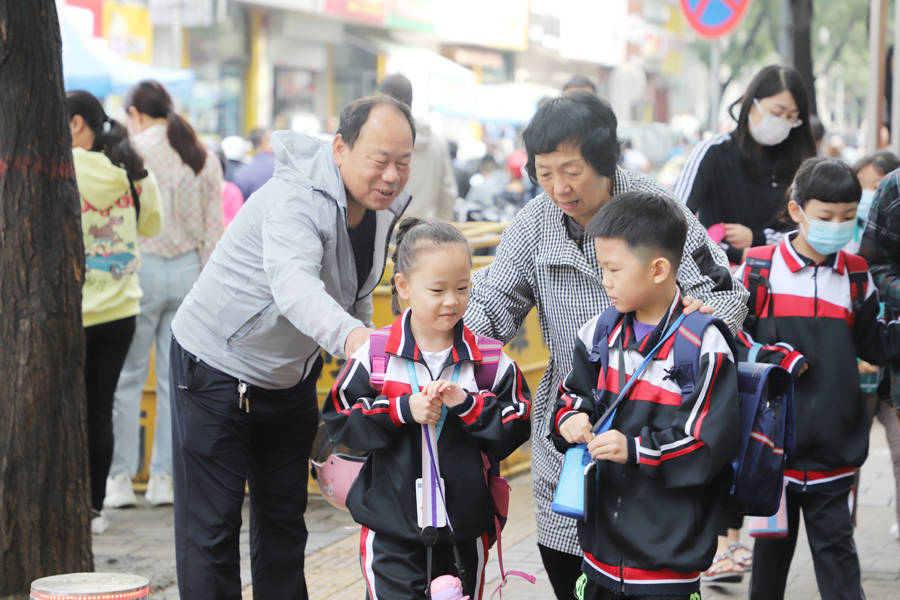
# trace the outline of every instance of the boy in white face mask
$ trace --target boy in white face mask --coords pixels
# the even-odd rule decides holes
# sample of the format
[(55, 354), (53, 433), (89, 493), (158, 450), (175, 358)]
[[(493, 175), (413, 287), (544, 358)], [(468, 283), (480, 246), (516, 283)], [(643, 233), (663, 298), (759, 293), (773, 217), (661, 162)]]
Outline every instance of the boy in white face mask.
[(795, 447), (786, 464), (788, 537), (755, 540), (750, 599), (782, 599), (795, 544), (802, 510), (821, 597), (826, 600), (863, 598), (848, 501), (856, 468), (866, 459), (870, 424), (860, 391), (856, 357), (878, 364), (887, 364), (900, 358), (900, 322), (880, 322), (878, 295), (863, 258), (841, 250), (853, 238), (861, 187), (853, 171), (841, 160), (815, 157), (802, 163), (791, 186), (788, 213), (799, 229), (787, 235), (778, 245), (752, 248), (738, 273), (751, 292), (751, 314), (738, 338), (742, 345), (739, 359), (779, 364), (795, 374)]

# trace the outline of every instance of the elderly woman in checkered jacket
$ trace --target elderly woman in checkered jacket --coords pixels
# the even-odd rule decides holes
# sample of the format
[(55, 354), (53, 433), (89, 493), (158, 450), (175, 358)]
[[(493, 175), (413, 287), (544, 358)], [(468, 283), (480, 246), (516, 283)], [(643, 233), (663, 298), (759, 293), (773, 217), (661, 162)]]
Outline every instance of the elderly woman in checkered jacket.
[[(493, 263), (476, 273), (465, 321), (473, 331), (507, 342), (514, 336), (532, 307), (537, 309), (544, 340), (550, 351), (549, 365), (534, 396), (532, 450), (533, 482), (538, 528), (538, 547), (557, 599), (570, 598), (581, 569), (581, 553), (574, 520), (552, 513), (551, 504), (563, 461), (547, 437), (549, 417), (553, 413), (555, 388), (570, 369), (576, 335), (582, 324), (611, 305), (604, 290), (593, 244), (585, 238), (585, 227), (595, 213), (614, 196), (626, 191), (641, 190), (672, 197), (670, 192), (646, 176), (618, 166), (617, 118), (606, 102), (587, 92), (577, 92), (550, 100), (539, 109), (523, 134), (528, 157), (526, 168), (532, 180), (545, 189), (519, 212), (503, 234)], [(682, 203), (689, 229), (678, 277), (688, 311), (700, 309), (713, 312), (737, 330), (745, 317), (747, 292), (731, 275), (725, 254)]]

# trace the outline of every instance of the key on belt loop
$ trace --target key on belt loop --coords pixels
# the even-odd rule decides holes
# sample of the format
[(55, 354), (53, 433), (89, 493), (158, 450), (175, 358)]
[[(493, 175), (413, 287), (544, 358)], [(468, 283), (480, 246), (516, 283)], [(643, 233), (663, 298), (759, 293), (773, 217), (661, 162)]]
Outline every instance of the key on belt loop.
[(239, 409), (243, 408), (247, 414), (250, 412), (250, 399), (247, 393), (248, 389), (248, 385), (244, 382), (239, 380), (237, 388), (239, 396), (238, 403)]

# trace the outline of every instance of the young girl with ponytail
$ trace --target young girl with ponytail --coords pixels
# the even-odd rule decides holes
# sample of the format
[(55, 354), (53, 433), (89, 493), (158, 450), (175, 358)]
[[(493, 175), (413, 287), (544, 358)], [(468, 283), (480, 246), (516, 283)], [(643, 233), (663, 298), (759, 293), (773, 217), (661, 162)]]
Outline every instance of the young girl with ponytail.
[[(484, 388), (488, 345), (500, 343), (473, 335), (461, 322), (469, 299), (471, 263), (470, 249), (463, 234), (449, 224), (405, 219), (398, 228), (392, 282), (394, 323), (371, 337), (344, 366), (324, 404), (323, 417), (333, 441), (370, 453), (345, 502), (355, 521), (361, 524), (361, 562), (369, 600), (404, 600), (424, 598), (431, 579), (443, 575), (459, 576), (465, 595), (481, 600), (495, 505), (486, 484), (482, 452), (495, 462), (503, 459), (528, 439), (530, 431), (530, 394), (517, 364), (499, 350), (494, 351), (495, 370)], [(385, 335), (383, 358), (371, 349), (376, 335)], [(401, 314), (401, 299), (408, 307)]]
[(86, 341), (85, 378), (88, 412), (88, 433), (93, 533), (102, 533), (109, 524), (102, 512), (106, 480), (113, 452), (112, 406), (114, 393), (122, 366), (135, 330), (135, 316), (139, 312), (141, 292), (137, 274), (141, 258), (137, 235), (151, 237), (160, 231), (161, 219), (157, 186), (154, 178), (145, 168), (141, 158), (130, 145), (126, 129), (119, 123), (107, 116), (100, 102), (87, 91), (71, 91), (66, 98), (73, 144), (73, 159), (81, 203), (81, 217), (85, 255), (85, 272), (82, 300), (83, 321)]
[(223, 231), (223, 217), (221, 193), (222, 174), (219, 161), (209, 155), (188, 122), (176, 113), (171, 97), (163, 86), (155, 81), (141, 81), (127, 93), (123, 103), (134, 145), (156, 177), (159, 184), (164, 215), (162, 232), (153, 239), (141, 239), (140, 246), (144, 259), (140, 274), (144, 292), (133, 343), (126, 359), (115, 398), (115, 451), (107, 488), (106, 506), (113, 507), (135, 505), (131, 482), (138, 465), (140, 399), (147, 376), (151, 346), (155, 343), (156, 422), (146, 499), (153, 505), (173, 503), (169, 379), (169, 347), (171, 340), (170, 325), (177, 309), (207, 261)]

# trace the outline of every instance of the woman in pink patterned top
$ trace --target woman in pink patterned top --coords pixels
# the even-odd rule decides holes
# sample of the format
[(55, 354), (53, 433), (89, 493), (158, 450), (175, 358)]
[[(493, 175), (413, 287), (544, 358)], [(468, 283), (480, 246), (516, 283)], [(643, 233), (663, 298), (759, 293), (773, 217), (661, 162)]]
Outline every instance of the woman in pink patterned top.
[(153, 238), (141, 238), (139, 244), (144, 261), (139, 274), (144, 292), (134, 338), (121, 374), (115, 397), (115, 450), (107, 486), (106, 506), (121, 507), (135, 504), (131, 482), (138, 465), (138, 437), (141, 391), (147, 376), (151, 346), (156, 344), (156, 424), (146, 497), (152, 505), (172, 504), (169, 368), (170, 325), (174, 314), (213, 251), (223, 231), (222, 173), (219, 161), (207, 152), (188, 122), (176, 113), (171, 97), (162, 85), (155, 81), (142, 81), (129, 91), (124, 102), (133, 144), (157, 179), (164, 216), (161, 233)]

